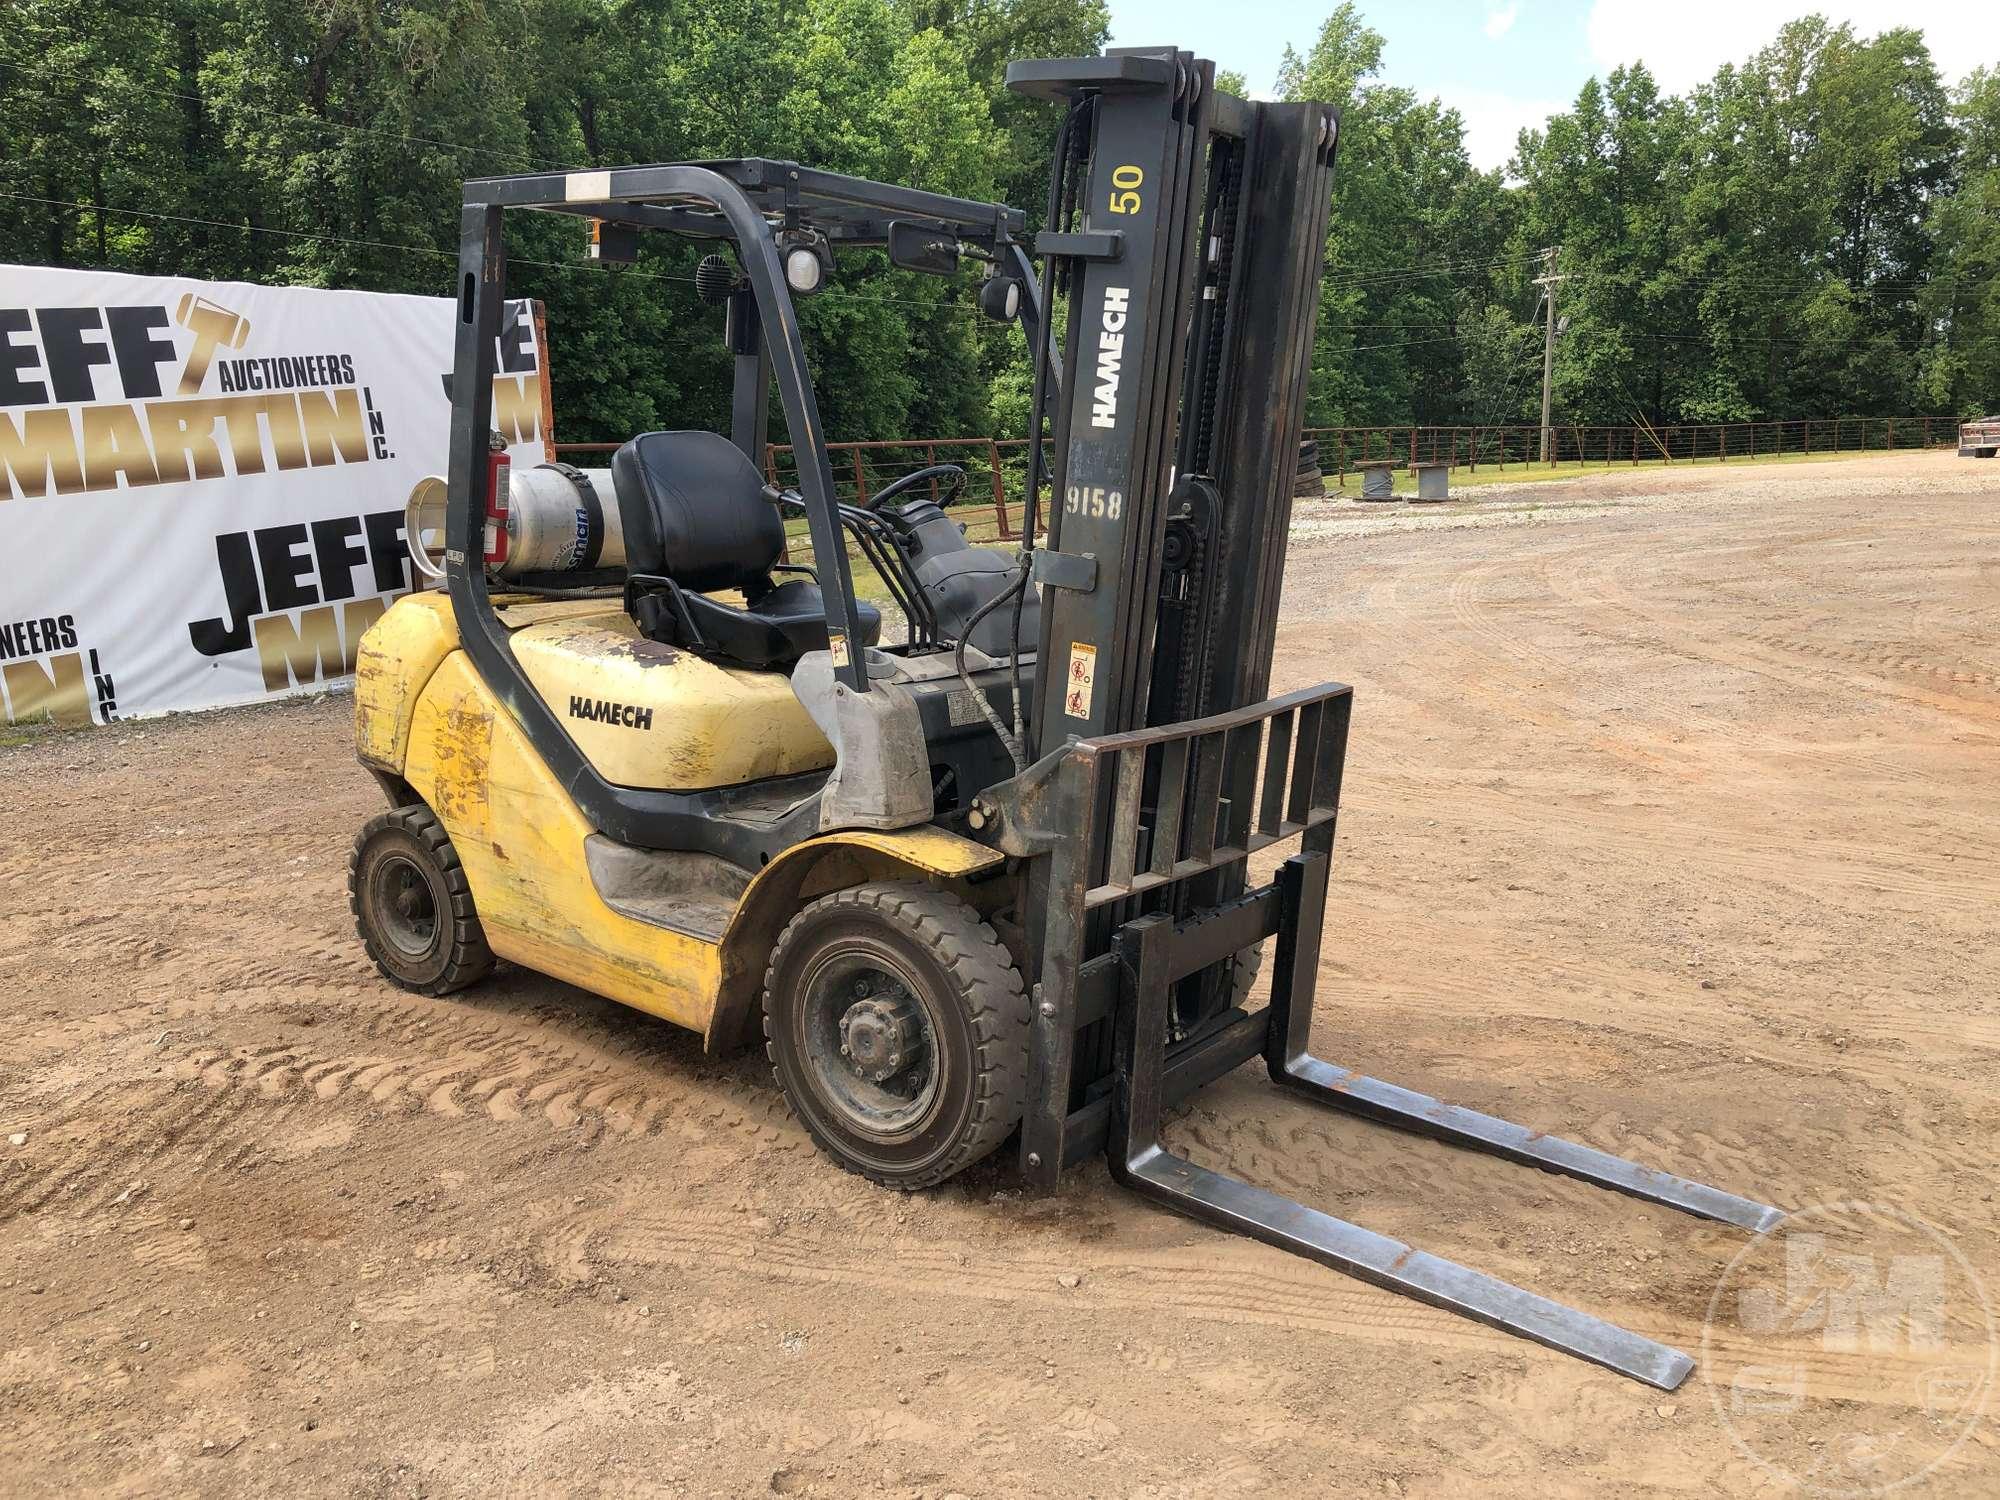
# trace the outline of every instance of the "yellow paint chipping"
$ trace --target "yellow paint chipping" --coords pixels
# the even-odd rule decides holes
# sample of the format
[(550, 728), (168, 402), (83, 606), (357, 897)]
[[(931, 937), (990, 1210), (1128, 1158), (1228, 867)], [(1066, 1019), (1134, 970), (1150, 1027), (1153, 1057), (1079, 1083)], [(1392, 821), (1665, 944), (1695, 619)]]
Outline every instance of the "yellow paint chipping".
[(463, 653), (453, 655), (432, 677), (415, 717), (404, 776), (440, 817), (459, 855), (490, 943), (497, 955), (699, 1031), (706, 1030), (717, 987), (720, 961), (716, 945), (629, 918), (605, 906), (591, 883), (583, 843), (593, 830), (510, 717), (495, 704)]
[(427, 591), (399, 598), (363, 635), (357, 651), (355, 682), (356, 746), (360, 760), (377, 769), (400, 775), (413, 711), (438, 664), (458, 648), (458, 634), (448, 600), (442, 593)]
[(697, 791), (822, 769), (833, 765), (833, 749), (797, 700), (784, 673), (727, 667), (641, 637), (622, 610), (607, 610), (587, 617), (547, 621), (517, 630), (510, 639), (521, 669), (599, 773), (618, 786)]
[[(770, 944), (802, 898), (837, 884), (866, 878), (959, 880), (1002, 863), (1002, 855), (944, 830), (842, 831), (813, 838), (778, 855), (750, 882), (719, 944), (627, 917), (604, 904), (588, 872), (584, 842), (595, 831), (461, 650), (447, 597), (429, 591), (400, 599), (363, 639), (357, 680), (356, 733), (362, 760), (403, 778), (444, 824), (461, 861), (489, 941), (496, 955), (703, 1033), (713, 1049), (743, 1036)], [(831, 765), (832, 749), (797, 704), (784, 673), (733, 670), (640, 638), (621, 611), (528, 608), (509, 638), (524, 671), (604, 776), (625, 786), (713, 787)], [(571, 696), (621, 706), (619, 716), (579, 718), (569, 712)], [(637, 709), (650, 709), (648, 728), (636, 728)]]

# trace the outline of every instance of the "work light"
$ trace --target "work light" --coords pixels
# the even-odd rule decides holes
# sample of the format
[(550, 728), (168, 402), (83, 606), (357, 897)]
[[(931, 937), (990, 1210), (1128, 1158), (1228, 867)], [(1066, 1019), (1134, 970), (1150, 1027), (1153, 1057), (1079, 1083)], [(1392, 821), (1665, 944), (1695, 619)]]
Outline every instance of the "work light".
[(796, 294), (809, 295), (822, 289), (832, 270), (831, 250), (825, 238), (809, 231), (801, 232), (795, 231), (780, 235), (779, 242), (787, 284)]
[(1000, 275), (992, 275), (981, 284), (979, 299), (982, 312), (988, 317), (997, 321), (1010, 322), (1018, 315), (1021, 297), (1021, 283), (1014, 278)]

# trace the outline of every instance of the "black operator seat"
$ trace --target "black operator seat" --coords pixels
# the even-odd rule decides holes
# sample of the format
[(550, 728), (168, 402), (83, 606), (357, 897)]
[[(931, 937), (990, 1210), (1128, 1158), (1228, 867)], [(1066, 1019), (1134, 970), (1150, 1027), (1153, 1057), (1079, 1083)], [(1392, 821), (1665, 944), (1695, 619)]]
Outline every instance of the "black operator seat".
[[(711, 431), (657, 431), (636, 436), (617, 450), (611, 464), (631, 581), (626, 598), (634, 619), (648, 639), (698, 649), (751, 668), (790, 667), (805, 652), (828, 649), (826, 606), (818, 586), (802, 577), (775, 584), (770, 574), (784, 553), (785, 533), (780, 510), (763, 496), (763, 475), (730, 440)], [(881, 625), (880, 611), (856, 601), (865, 646), (877, 644)], [(706, 597), (709, 591), (740, 589), (747, 603), (742, 610)], [(646, 580), (671, 580), (672, 588)]]

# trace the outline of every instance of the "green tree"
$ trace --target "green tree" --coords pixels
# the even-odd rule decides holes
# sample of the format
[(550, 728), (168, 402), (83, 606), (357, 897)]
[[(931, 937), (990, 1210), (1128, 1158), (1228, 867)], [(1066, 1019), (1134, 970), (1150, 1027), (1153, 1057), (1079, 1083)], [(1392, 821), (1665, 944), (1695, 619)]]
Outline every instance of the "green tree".
[(1700, 405), (1705, 418), (1720, 420), (1747, 414), (1728, 408), (1731, 392), (1701, 388), (1700, 361), (1687, 335), (1695, 326), (1695, 295), (1684, 271), (1684, 210), (1692, 125), (1688, 108), (1678, 100), (1662, 100), (1648, 70), (1638, 63), (1585, 83), (1572, 109), (1522, 136), (1514, 165), (1523, 182), (1522, 252), (1527, 255), (1545, 245), (1560, 246), (1558, 305), (1568, 323), (1559, 345), (1556, 392), (1565, 415), (1584, 422), (1624, 422)]
[(2000, 72), (1982, 68), (1969, 73), (1956, 94), (1952, 113), (1962, 141), (1957, 191), (1940, 197), (1931, 205), (1925, 229), (1934, 251), (1933, 273), (1919, 304), (1925, 323), (1938, 331), (1918, 380), (1923, 408), (1966, 417), (2000, 412)]
[(1468, 396), (1460, 326), (1508, 289), (1506, 246), (1512, 214), (1499, 174), (1474, 171), (1465, 153), (1463, 121), (1454, 110), (1377, 82), (1383, 43), (1350, 2), (1332, 12), (1306, 56), (1287, 49), (1277, 83), (1283, 98), (1331, 103), (1342, 111), (1320, 316), (1307, 412), (1309, 425), (1406, 421), (1453, 422), (1466, 416)]
[[(1382, 82), (1382, 40), (1346, 2), (1280, 68), (1279, 94), (1336, 104), (1344, 119), (1308, 408), (1312, 423), (1485, 423), (1533, 418), (1540, 370), (1535, 277), (1542, 246), (1563, 247), (1557, 410), (1564, 421), (1694, 421), (2000, 407), (2000, 81), (1984, 69), (1947, 94), (1920, 36), (1900, 27), (1869, 38), (1811, 15), (1681, 98), (1663, 96), (1642, 64), (1615, 69), (1521, 141), (1507, 173), (1474, 170), (1455, 110)], [(1108, 30), (1104, 0), (444, 0), (159, 0), (149, 9), (83, 0), (14, 0), (0, 47), (0, 260), (442, 294), (453, 276), (461, 181), (502, 172), (721, 156), (766, 155), (1018, 205), (1038, 228), (1059, 111), (1004, 89), (1010, 60), (1093, 52)], [(549, 305), (558, 429), (570, 439), (620, 438), (651, 426), (724, 424), (730, 375), (718, 311), (692, 295), (699, 245), (644, 241), (637, 265), (609, 270), (583, 261), (585, 226), (559, 215), (521, 215), (511, 224), (510, 286)], [(875, 255), (843, 255), (834, 283), (801, 310), (828, 431), (845, 438), (1021, 432), (1028, 367), (1017, 335), (976, 315), (974, 265), (950, 280), (911, 276)]]

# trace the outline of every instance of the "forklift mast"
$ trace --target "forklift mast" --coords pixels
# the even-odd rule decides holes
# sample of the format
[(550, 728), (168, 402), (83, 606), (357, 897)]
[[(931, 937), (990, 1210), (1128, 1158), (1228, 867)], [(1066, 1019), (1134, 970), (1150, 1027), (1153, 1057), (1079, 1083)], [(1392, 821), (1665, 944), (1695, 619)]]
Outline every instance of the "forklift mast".
[[(1681, 1352), (1177, 1156), (1161, 1140), (1166, 1110), (1255, 1057), (1279, 1086), (1320, 1104), (1762, 1233), (1782, 1218), (1780, 1210), (1352, 1072), (1311, 1054), (1309, 1044), (1352, 691), (1332, 681), (1267, 698), (1331, 194), (1338, 114), (1325, 104), (1246, 102), (1215, 92), (1213, 63), (1174, 49), (1126, 49), (1091, 58), (1015, 62), (1009, 87), (1065, 106), (1040, 251), (1049, 307), (1066, 298), (1062, 388), (1054, 403), (1049, 542), (1032, 556), (1042, 596), (1031, 767), (973, 800), (970, 826), (1028, 865), (1022, 919), (1031, 979), (1029, 1089), (1019, 1137), (1022, 1174), (1033, 1188), (1053, 1191), (1063, 1168), (1103, 1150), (1114, 1179), (1162, 1205), (1671, 1390), (1693, 1366)], [(1268, 1004), (1251, 1007), (1252, 957), (1271, 944)], [(1251, 858), (1296, 840), (1270, 880), (1251, 887)]]
[(1069, 376), (1056, 408), (1048, 545), (1035, 564), (1044, 592), (1035, 747), (1044, 754), (1069, 740), (1128, 731), (1242, 707), (1267, 691), (1329, 206), (1338, 114), (1326, 105), (1246, 102), (1215, 91), (1213, 63), (1173, 49), (1125, 49), (1088, 59), (1018, 61), (1008, 69), (1009, 88), (1067, 106), (1055, 221), (1038, 238), (1054, 291), (1069, 302), (1062, 363)]
[[(794, 787), (781, 817), (731, 817), (728, 787), (687, 792), (608, 781), (522, 669), (489, 595), (481, 533), (496, 486), (488, 464), (492, 363), (506, 278), (502, 210), (529, 207), (735, 244), (748, 291), (730, 292), (729, 343), (736, 369), (733, 441), (754, 456), (774, 382), (793, 445), (826, 607), (824, 680), (884, 726), (900, 713), (912, 754), (965, 742), (947, 697), (875, 694), (873, 669), (910, 666), (865, 650), (826, 446), (776, 236), (811, 227), (825, 244), (893, 248), (900, 223), (979, 257), (1020, 287), (1017, 310), (1035, 350), (1029, 508), (1039, 505), (1045, 415), (1053, 433), (1048, 545), (1023, 527), (1041, 591), (1032, 689), (1024, 668), (1026, 580), (1013, 571), (1014, 649), (970, 677), (961, 638), (956, 669), (995, 735), (950, 801), (916, 767), (914, 806), (871, 809), (870, 830), (933, 824), (987, 846), (974, 870), (1005, 873), (989, 903), (1027, 982), (1026, 1089), (1020, 1089), (1020, 992), (1011, 967), (991, 969), (1016, 1028), (1004, 1064), (1008, 1128), (1018, 1096), (1020, 1168), (1031, 1189), (1053, 1191), (1063, 1169), (1103, 1151), (1115, 1180), (1170, 1208), (1671, 1390), (1693, 1367), (1683, 1353), (1175, 1155), (1161, 1138), (1167, 1110), (1254, 1058), (1280, 1087), (1319, 1104), (1761, 1233), (1782, 1219), (1780, 1210), (1346, 1070), (1308, 1050), (1353, 692), (1335, 681), (1267, 697), (1331, 195), (1338, 115), (1325, 104), (1247, 102), (1216, 92), (1212, 62), (1157, 47), (1011, 65), (1009, 87), (1063, 107), (1036, 287), (1016, 211), (759, 159), (534, 174), (468, 182), (463, 206), (445, 568), (452, 614), (469, 661), (595, 832), (638, 851), (720, 851), (746, 867), (848, 826)], [(1268, 1002), (1252, 1001), (1253, 960), (1269, 946)], [(1005, 732), (991, 698), (1007, 680), (1017, 733)], [(1014, 775), (989, 784), (1003, 746)], [(1060, 359), (1050, 325), (1064, 304)]]
[[(1035, 246), (1045, 259), (1045, 296), (1068, 303), (1060, 368), (1068, 375), (1051, 414), (1054, 453), (1047, 546), (1034, 554), (1042, 601), (1037, 700), (1029, 742), (1035, 754), (1244, 709), (1267, 693), (1331, 194), (1338, 114), (1325, 104), (1246, 102), (1214, 89), (1214, 63), (1174, 49), (1122, 49), (1095, 58), (1017, 61), (1008, 71), (1009, 88), (1065, 106), (1046, 224)], [(1098, 850), (1119, 844), (1112, 822), (1140, 820), (1126, 841), (1160, 870), (1137, 899), (1083, 917), (1074, 938), (1048, 946), (1046, 923), (1066, 916), (1060, 888), (1029, 893), (1030, 947), (1105, 962), (1119, 922), (1149, 910), (1185, 917), (1242, 895), (1245, 869), (1188, 815), (1172, 851), (1165, 850), (1161, 805), (1247, 809), (1254, 800), (1261, 737), (1246, 726), (1232, 738), (1209, 736), (1126, 758), (1139, 782), (1132, 808), (1077, 807)], [(1076, 1112), (1101, 1093), (1115, 1066), (1112, 1017), (1082, 1020), (1049, 1048), (1056, 1075), (1044, 1079)], [(1167, 1024), (1178, 1042), (1217, 1022), (1232, 1006), (1239, 962), (1230, 954), (1174, 980)], [(1068, 849), (1032, 867), (1031, 881), (1060, 887)], [(1330, 763), (1347, 690), (1328, 685), (1342, 706), (1324, 711)], [(1065, 989), (1068, 963), (1057, 955), (1044, 991)]]

